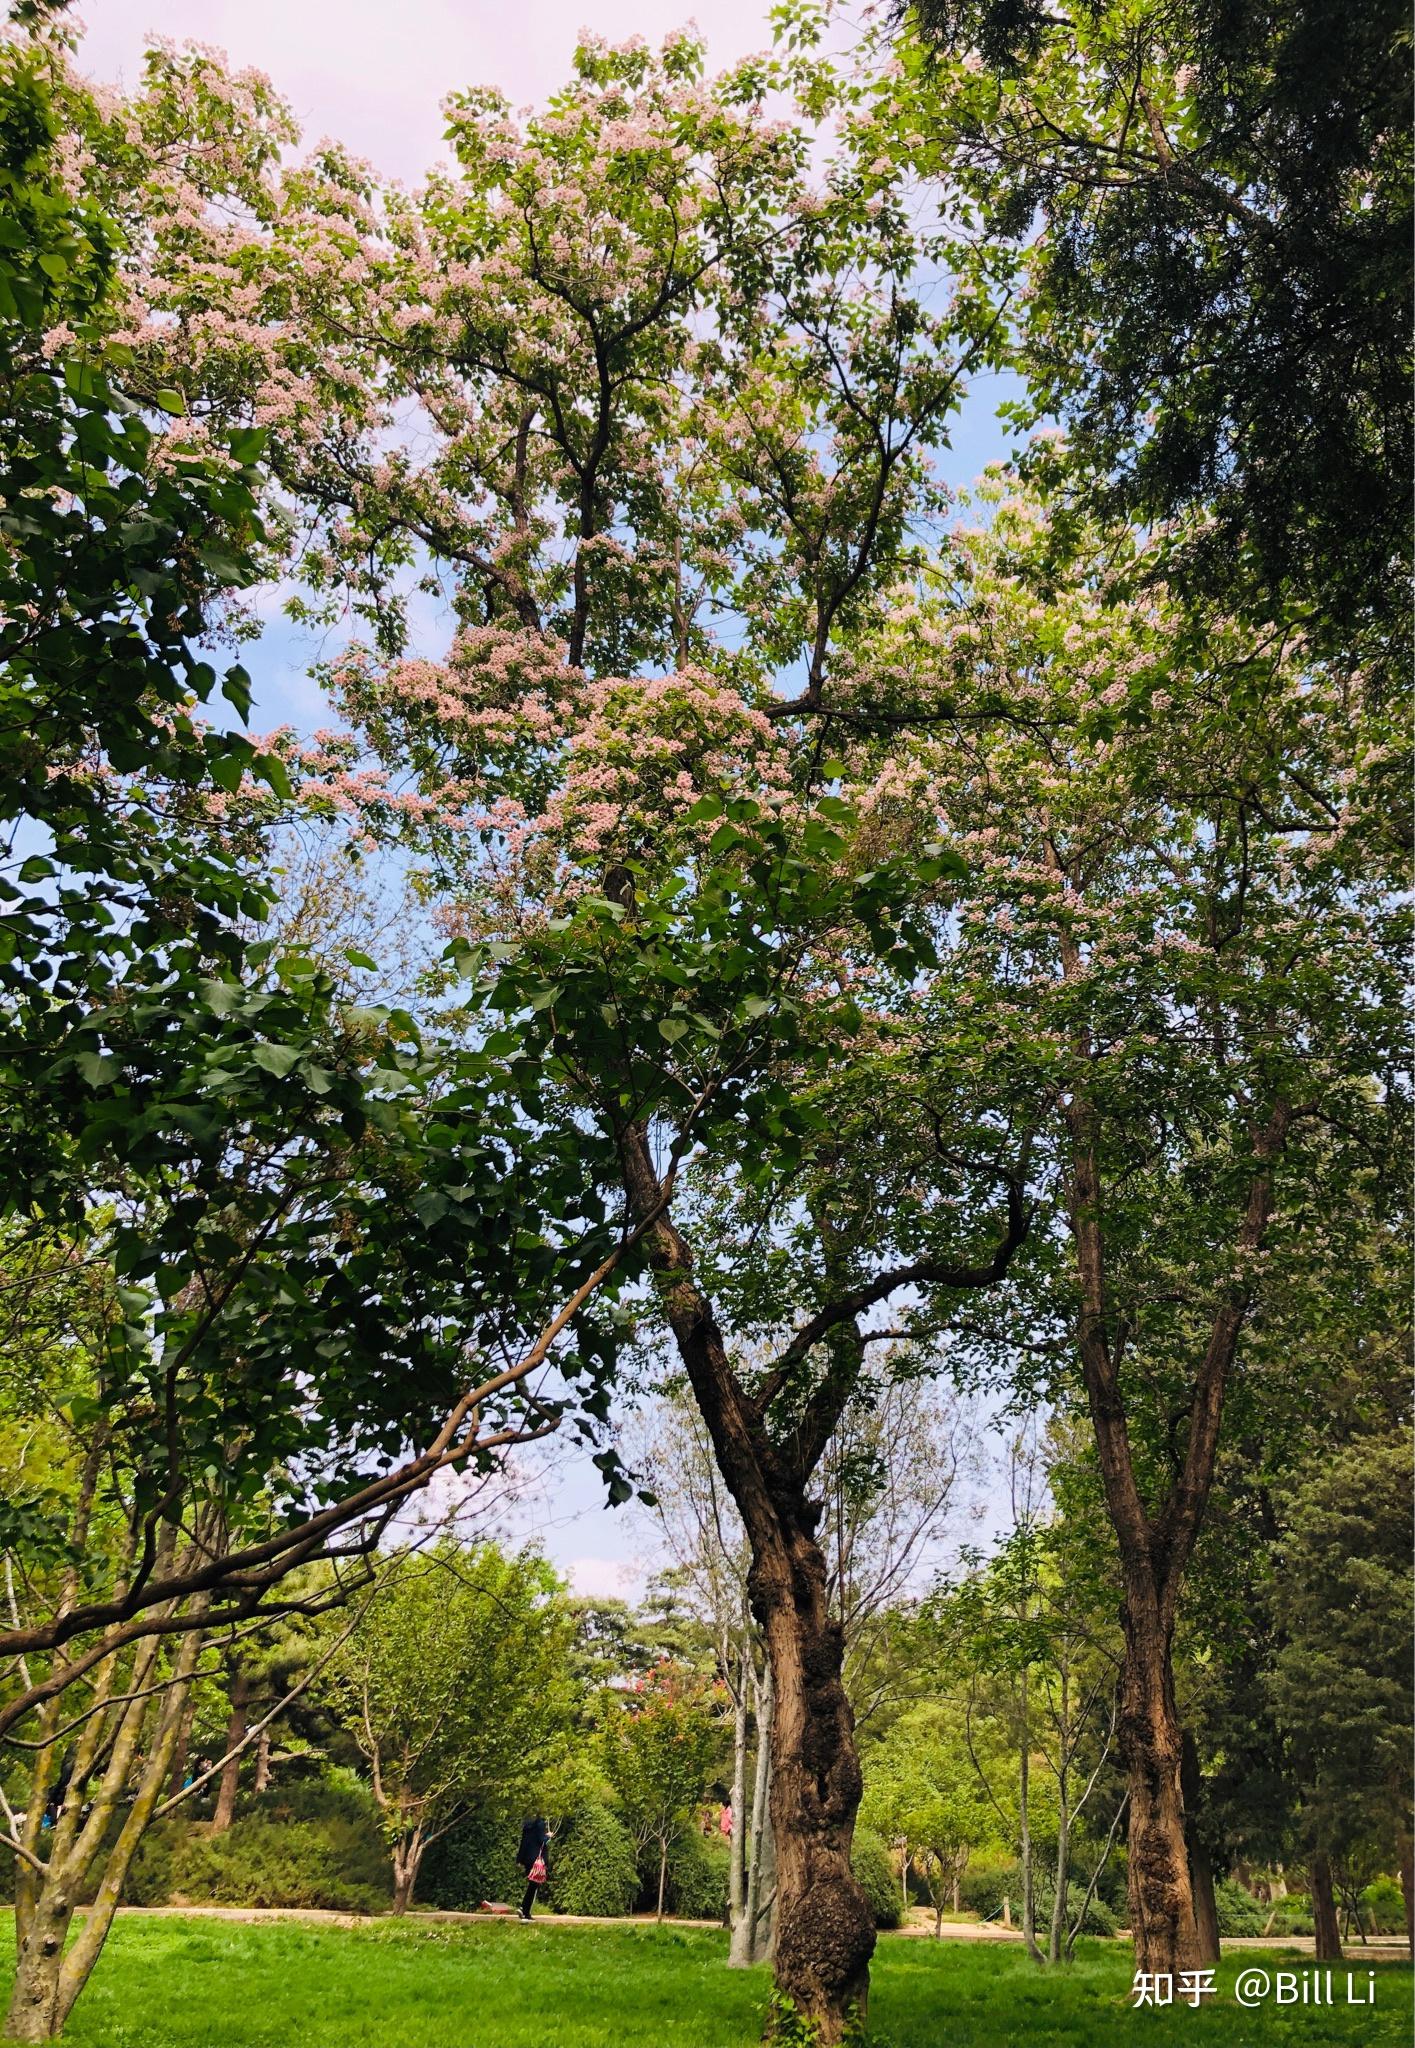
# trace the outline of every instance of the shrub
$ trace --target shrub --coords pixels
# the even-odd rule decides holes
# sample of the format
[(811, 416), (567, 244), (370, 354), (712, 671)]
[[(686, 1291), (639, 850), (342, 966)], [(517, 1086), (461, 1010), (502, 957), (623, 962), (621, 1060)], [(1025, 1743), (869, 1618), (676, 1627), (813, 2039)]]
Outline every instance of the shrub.
[(1389, 1877), (1381, 1876), (1365, 1887), (1360, 1894), (1361, 1919), (1366, 1931), (1384, 1934), (1404, 1934), (1406, 1923), (1404, 1896), (1399, 1885)]
[(1280, 1934), (1310, 1935), (1315, 1931), (1309, 1898), (1305, 1893), (1293, 1893), (1272, 1902), (1272, 1925), (1270, 1929), (1265, 1926), (1264, 1931)]
[[(706, 1838), (694, 1830), (683, 1834), (670, 1851), (667, 1870), (666, 1909), (681, 1918), (723, 1921), (727, 1913), (730, 1851), (720, 1834)], [(645, 1904), (656, 1905), (658, 1870), (656, 1850), (651, 1846), (642, 1864)]]
[(557, 1911), (618, 1918), (631, 1913), (640, 1889), (633, 1840), (617, 1817), (603, 1805), (586, 1805), (575, 1812), (554, 1847), (552, 1870), (552, 1901)]
[(1260, 1936), (1264, 1931), (1270, 1910), (1253, 1897), (1242, 1884), (1232, 1878), (1224, 1878), (1215, 1885), (1215, 1893), (1219, 1931), (1222, 1937), (1239, 1937)]
[(123, 1903), (135, 1906), (161, 1905), (167, 1902), (177, 1887), (177, 1875), (181, 1853), (188, 1836), (188, 1822), (175, 1816), (150, 1824), (131, 1860), (123, 1890)]
[(885, 1844), (878, 1836), (866, 1830), (856, 1830), (851, 1855), (852, 1872), (869, 1900), (877, 1928), (887, 1929), (899, 1927), (902, 1919), (902, 1902), (900, 1882)]
[[(485, 1901), (518, 1905), (525, 1887), (525, 1876), (515, 1859), (520, 1833), (520, 1816), (489, 1810), (477, 1813), (431, 1844), (425, 1854), (415, 1894), (419, 1903), (451, 1911), (474, 1911)], [(560, 1870), (558, 1857), (550, 1856), (554, 1892), (558, 1895)]]
[(1023, 1885), (1020, 1864), (1015, 1860), (982, 1856), (971, 1858), (960, 1882), (960, 1903), (986, 1920), (1000, 1917), (1004, 1895), (1009, 1899), (1014, 1923), (1020, 1922)]
[(238, 1819), (222, 1834), (186, 1838), (175, 1860), (174, 1887), (186, 1900), (274, 1907), (317, 1907), (368, 1913), (387, 1906), (392, 1876), (384, 1846), (365, 1821), (334, 1818), (297, 1824), (256, 1814)]

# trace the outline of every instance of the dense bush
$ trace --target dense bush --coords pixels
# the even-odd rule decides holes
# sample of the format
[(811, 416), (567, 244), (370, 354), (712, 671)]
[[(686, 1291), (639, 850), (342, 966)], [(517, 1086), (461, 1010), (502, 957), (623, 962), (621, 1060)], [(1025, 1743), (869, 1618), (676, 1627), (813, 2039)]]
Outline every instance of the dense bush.
[(1404, 1897), (1399, 1885), (1388, 1877), (1381, 1877), (1366, 1887), (1360, 1895), (1361, 1917), (1367, 1933), (1404, 1934), (1406, 1922)]
[[(484, 1901), (519, 1905), (526, 1879), (515, 1859), (520, 1833), (520, 1815), (488, 1811), (475, 1814), (430, 1845), (424, 1856), (416, 1890), (416, 1903), (453, 1911), (475, 1911)], [(559, 1857), (551, 1854), (552, 1895), (558, 1896), (560, 1873)]]
[(1257, 1900), (1236, 1879), (1224, 1878), (1215, 1885), (1215, 1892), (1219, 1932), (1223, 1937), (1245, 1937), (1261, 1935), (1264, 1931), (1270, 1909)]
[(145, 1833), (130, 1864), (123, 1892), (124, 1903), (135, 1906), (164, 1905), (179, 1888), (178, 1874), (181, 1852), (188, 1838), (190, 1824), (176, 1815), (151, 1824)]
[(851, 1855), (852, 1872), (869, 1900), (877, 1928), (897, 1928), (902, 1920), (902, 1901), (900, 1881), (886, 1846), (878, 1836), (866, 1830), (856, 1830)]
[[(730, 1852), (727, 1842), (718, 1834), (706, 1838), (693, 1829), (681, 1836), (668, 1857), (666, 1909), (680, 1918), (723, 1921), (727, 1913)], [(644, 1903), (648, 1906), (656, 1905), (658, 1875), (657, 1852), (651, 1847), (640, 1865)]]
[(997, 1857), (977, 1856), (971, 1858), (960, 1882), (961, 1906), (987, 1920), (1000, 1917), (1003, 1897), (1009, 1898), (1014, 1922), (1020, 1921), (1022, 1886), (1020, 1865), (1014, 1860)]
[(1311, 1935), (1314, 1931), (1310, 1899), (1306, 1893), (1292, 1893), (1284, 1897), (1273, 1901), (1270, 1910), (1272, 1917), (1271, 1927), (1263, 1930), (1277, 1934)]
[(353, 1820), (332, 1817), (317, 1821), (293, 1822), (253, 1814), (239, 1819), (220, 1835), (187, 1836), (175, 1859), (174, 1890), (191, 1901), (279, 1907), (319, 1907), (370, 1913), (386, 1906), (392, 1886), (388, 1856), (367, 1819)]
[(603, 1805), (588, 1805), (575, 1812), (554, 1846), (551, 1897), (557, 1912), (617, 1917), (631, 1913), (640, 1889), (633, 1840), (617, 1817)]

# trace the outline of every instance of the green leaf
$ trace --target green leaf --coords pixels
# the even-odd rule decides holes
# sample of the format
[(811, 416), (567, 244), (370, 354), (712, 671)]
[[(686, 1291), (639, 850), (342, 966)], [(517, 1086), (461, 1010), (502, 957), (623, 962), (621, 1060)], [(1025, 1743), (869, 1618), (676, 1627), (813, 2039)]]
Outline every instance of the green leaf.
[(288, 1075), (299, 1059), (299, 1053), (296, 1048), (282, 1044), (267, 1042), (257, 1046), (253, 1055), (254, 1063), (277, 1078), (282, 1078)]

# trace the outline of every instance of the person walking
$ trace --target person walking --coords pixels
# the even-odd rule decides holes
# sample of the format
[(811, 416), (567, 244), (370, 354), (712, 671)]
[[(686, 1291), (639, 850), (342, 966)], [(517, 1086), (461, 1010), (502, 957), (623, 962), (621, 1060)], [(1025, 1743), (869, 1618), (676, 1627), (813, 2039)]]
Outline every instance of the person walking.
[(548, 1873), (544, 1854), (552, 1834), (544, 1818), (532, 1816), (523, 1819), (517, 1862), (528, 1879), (518, 1916), (524, 1921), (530, 1921), (539, 1887), (547, 1881)]

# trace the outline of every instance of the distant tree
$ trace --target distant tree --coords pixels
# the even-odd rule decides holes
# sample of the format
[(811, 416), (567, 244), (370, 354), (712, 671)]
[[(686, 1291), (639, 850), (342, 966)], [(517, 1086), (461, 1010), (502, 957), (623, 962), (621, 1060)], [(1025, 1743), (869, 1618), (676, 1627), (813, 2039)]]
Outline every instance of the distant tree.
[(1333, 1893), (1333, 1868), (1357, 1860), (1371, 1843), (1400, 1864), (1409, 1931), (1415, 1898), (1412, 1866), (1410, 1645), (1415, 1625), (1410, 1568), (1412, 1442), (1407, 1431), (1385, 1439), (1358, 1439), (1316, 1459), (1292, 1490), (1272, 1604), (1287, 1640), (1278, 1654), (1271, 1681), (1274, 1710), (1293, 1747), (1300, 1788), (1299, 1829), (1309, 1860), (1319, 1956), (1334, 1959), (1340, 1953)]
[(935, 1936), (941, 1935), (943, 1913), (957, 1899), (957, 1890), (973, 1850), (999, 1839), (998, 1825), (981, 1788), (958, 1719), (939, 1705), (913, 1708), (897, 1722), (871, 1754), (861, 1810), (863, 1823), (900, 1844), (906, 1868), (911, 1862), (923, 1879), (935, 1912)]
[(324, 1681), (323, 1693), (366, 1761), (392, 1859), (395, 1913), (411, 1905), (425, 1849), (481, 1807), (511, 1816), (551, 1759), (572, 1705), (566, 1661), (573, 1628), (559, 1582), (543, 1559), (507, 1555), (488, 1543), (468, 1550), (445, 1538), (423, 1551), (392, 1556), (360, 1627)]
[(658, 1849), (657, 1918), (663, 1918), (669, 1851), (693, 1819), (720, 1764), (724, 1732), (709, 1691), (699, 1681), (669, 1665), (659, 1665), (643, 1677), (631, 1691), (606, 1702), (601, 1751), (603, 1769), (642, 1852), (652, 1846)]

